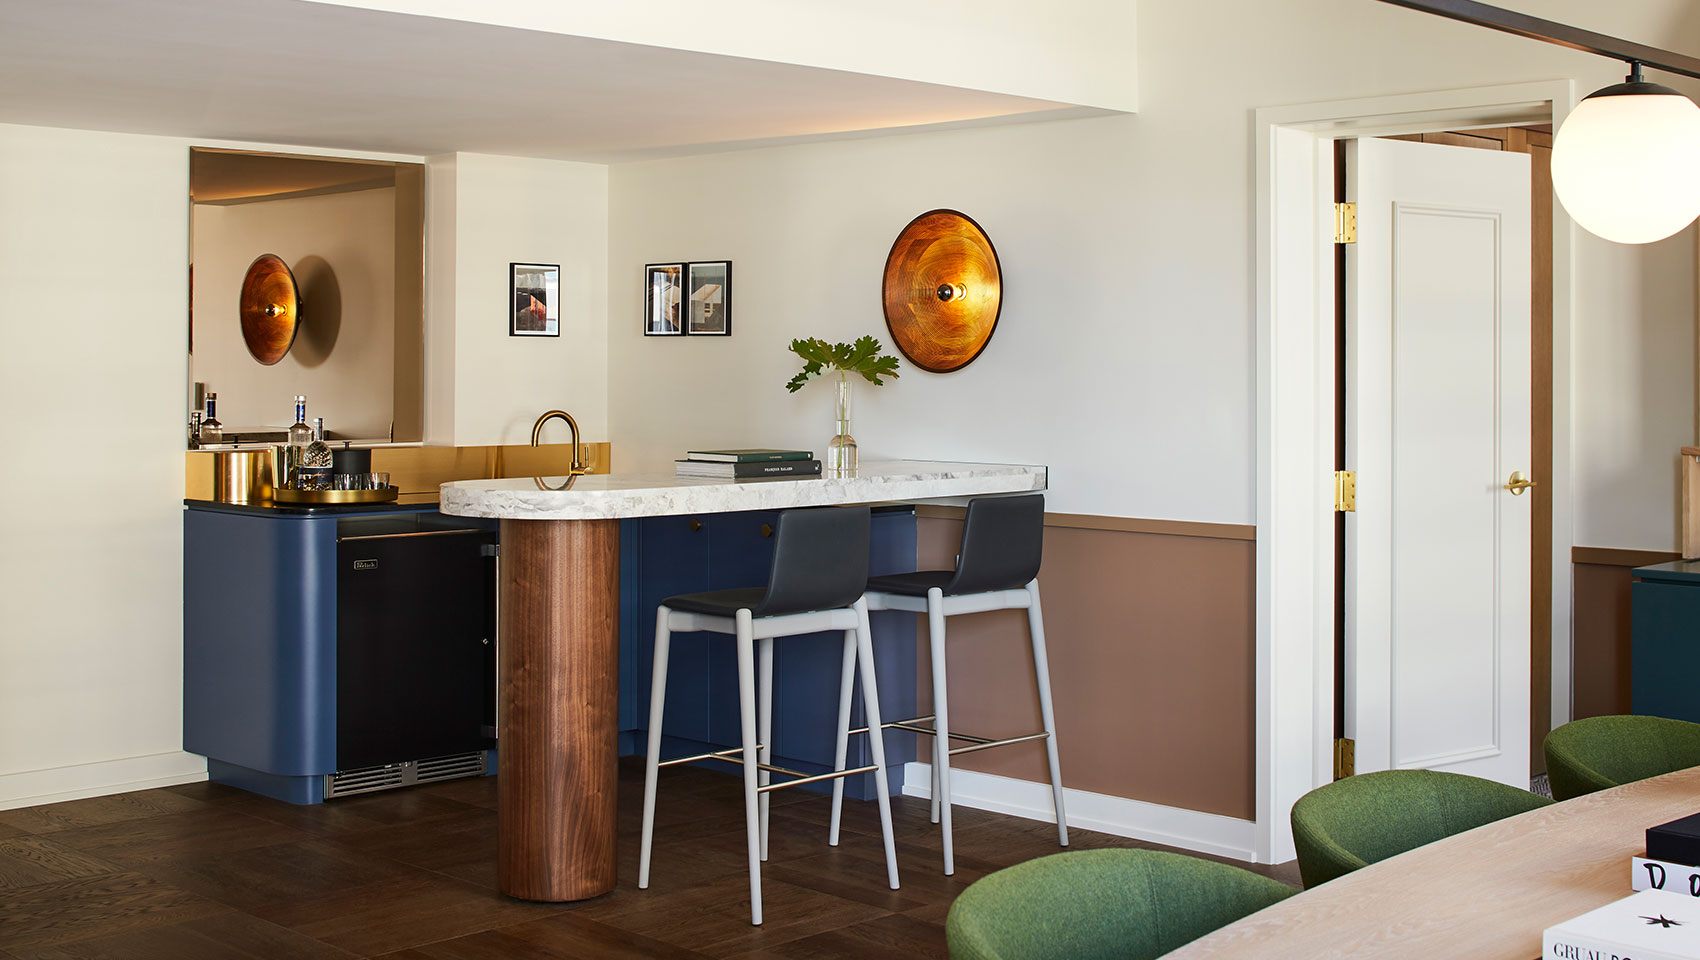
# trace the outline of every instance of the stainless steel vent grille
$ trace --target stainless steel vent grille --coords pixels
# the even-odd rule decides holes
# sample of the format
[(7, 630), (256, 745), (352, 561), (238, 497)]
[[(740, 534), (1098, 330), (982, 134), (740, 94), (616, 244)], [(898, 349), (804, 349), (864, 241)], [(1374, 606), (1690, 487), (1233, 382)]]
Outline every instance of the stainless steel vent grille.
[(417, 784), (480, 776), (485, 774), (485, 754), (481, 751), (472, 753), (383, 765), (340, 772), (324, 776), (324, 795), (326, 799), (391, 789)]
[(428, 782), (482, 776), (486, 768), (484, 752), (473, 753), (421, 760), (417, 762), (417, 782)]

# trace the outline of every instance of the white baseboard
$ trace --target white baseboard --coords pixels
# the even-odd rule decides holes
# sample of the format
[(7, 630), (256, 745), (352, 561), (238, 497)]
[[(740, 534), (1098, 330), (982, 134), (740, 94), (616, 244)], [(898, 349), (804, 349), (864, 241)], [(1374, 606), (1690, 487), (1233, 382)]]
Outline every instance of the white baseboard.
[(0, 810), (18, 808), (199, 781), (207, 779), (207, 763), (204, 757), (179, 751), (0, 775)]
[[(1247, 862), (1256, 861), (1255, 822), (1079, 790), (1065, 787), (1064, 799), (1068, 825)], [(955, 768), (951, 770), (953, 804), (1042, 821), (1053, 821), (1051, 785)], [(929, 763), (911, 762), (904, 766), (904, 795), (930, 799), (932, 777)]]

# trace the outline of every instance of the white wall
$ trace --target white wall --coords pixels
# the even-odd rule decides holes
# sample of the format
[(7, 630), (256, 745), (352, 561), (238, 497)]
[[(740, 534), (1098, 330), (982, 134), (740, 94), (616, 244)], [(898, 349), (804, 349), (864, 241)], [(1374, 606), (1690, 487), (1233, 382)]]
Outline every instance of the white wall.
[[(535, 418), (550, 408), (564, 408), (576, 418), (587, 441), (605, 439), (608, 432), (607, 280), (608, 168), (603, 165), (466, 154), (431, 161), (428, 213), (431, 297), (427, 323), (427, 441), (463, 445), (528, 443)], [(560, 264), (562, 297), (560, 337), (513, 337), (508, 333), (509, 264), (513, 262)], [(547, 440), (565, 443), (565, 433), (559, 425), (548, 428)], [(452, 370), (445, 360), (445, 350), (453, 353)]]
[[(1139, 115), (790, 147), (616, 166), (612, 175), (610, 405), (623, 468), (657, 467), (696, 444), (798, 444), (819, 450), (830, 433), (830, 399), (823, 383), (788, 396), (780, 386), (797, 366), (783, 348), (795, 336), (847, 339), (870, 332), (890, 343), (879, 306), (879, 276), (891, 240), (911, 217), (933, 207), (957, 207), (979, 220), (999, 249), (1005, 276), (1004, 310), (996, 335), (977, 361), (958, 373), (934, 376), (909, 367), (895, 384), (860, 389), (854, 431), (865, 455), (1045, 462), (1052, 467), (1051, 510), (1245, 524), (1254, 521), (1251, 110), (1261, 106), (1574, 76), (1584, 92), (1622, 79), (1610, 61), (1362, 0), (1290, 0), (1280, 3), (1148, 0), (1140, 5), (1142, 95)], [(1692, 234), (1643, 248), (1622, 248), (1583, 239), (1576, 252), (1578, 543), (1668, 549), (1674, 538), (1674, 453), (1693, 436), (1694, 262)], [(721, 258), (734, 260), (732, 338), (641, 338), (640, 269), (645, 262)], [(1542, 5), (1541, 15), (1656, 43), (1700, 35), (1700, 13), (1679, 0), (1646, 0), (1625, 10), (1566, 0)], [(1376, 50), (1342, 71), (1341, 50)]]
[(1137, 108), (1135, 0), (1067, 0), (1036, 4), (1025, 0), (859, 0), (853, 4), (818, 0), (725, 0), (711, 5), (689, 0), (486, 0), (473, 6), (462, 0), (319, 0), (342, 5), (454, 19), (730, 56), (850, 71), (1124, 111)]
[[(387, 439), (395, 410), (395, 188), (225, 205), (196, 203), (191, 214), (196, 318), (191, 377), (219, 395), (217, 414), (224, 426), (280, 426), (293, 422), (295, 395), (308, 396), (308, 418), (325, 417), (327, 429), (340, 437)], [(281, 257), (294, 271), (303, 303), (300, 325), (292, 350), (271, 367), (255, 361), (243, 342), (237, 305), (248, 265), (267, 252)]]
[(188, 143), (174, 139), (0, 125), (0, 407), (9, 412), (0, 457), (0, 757), (0, 808), (203, 777), (204, 761), (181, 752), (182, 509), (185, 421), (185, 353)]

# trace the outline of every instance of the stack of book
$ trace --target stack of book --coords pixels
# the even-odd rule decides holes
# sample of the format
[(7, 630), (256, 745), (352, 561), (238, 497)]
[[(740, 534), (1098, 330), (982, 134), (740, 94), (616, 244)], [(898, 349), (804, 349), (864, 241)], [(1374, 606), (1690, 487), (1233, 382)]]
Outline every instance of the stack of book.
[(676, 475), (682, 477), (717, 479), (807, 478), (820, 476), (822, 464), (808, 451), (772, 449), (695, 450), (687, 453), (687, 459), (676, 460)]

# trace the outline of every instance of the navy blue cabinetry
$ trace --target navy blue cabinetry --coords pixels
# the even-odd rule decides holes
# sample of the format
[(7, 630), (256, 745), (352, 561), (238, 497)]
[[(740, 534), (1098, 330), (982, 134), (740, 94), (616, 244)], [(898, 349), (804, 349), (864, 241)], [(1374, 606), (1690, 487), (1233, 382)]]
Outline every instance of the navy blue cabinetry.
[[(640, 755), (645, 748), (656, 610), (664, 598), (681, 593), (765, 584), (771, 563), (773, 512), (737, 513), (625, 520), (622, 527), (621, 752)], [(774, 748), (777, 764), (814, 773), (832, 768), (843, 635), (817, 634), (775, 641)], [(735, 649), (730, 637), (709, 633), (677, 633), (673, 636), (664, 723), (664, 757), (738, 746), (739, 740)], [(871, 616), (883, 714), (890, 719), (913, 716), (916, 708), (916, 628), (913, 614), (878, 612)], [(870, 570), (874, 574), (912, 571), (916, 555), (915, 519), (911, 507), (876, 508), (872, 520)], [(914, 734), (890, 732), (886, 735), (891, 790), (901, 791), (903, 762), (914, 759)], [(872, 780), (866, 775), (847, 780), (846, 794), (865, 800), (873, 796)], [(872, 763), (863, 737), (852, 739), (848, 762), (852, 767)], [(852, 724), (863, 725), (858, 695)]]
[[(341, 782), (352, 769), (431, 759), (420, 738), (458, 752), (494, 731), (491, 723), (469, 733), (457, 719), (476, 711), (493, 717), (494, 632), (475, 625), (493, 623), (493, 567), (497, 522), (442, 516), (432, 506), (367, 508), (273, 508), (190, 502), (184, 514), (184, 749), (208, 757), (211, 779), (296, 803), (324, 800), (328, 775)], [(771, 564), (773, 512), (626, 519), (621, 528), (620, 748), (623, 754), (641, 754), (646, 741), (656, 607), (672, 594), (764, 584)], [(842, 636), (821, 633), (775, 643), (775, 762), (814, 773), (831, 769)], [(730, 637), (698, 633), (675, 635), (665, 720), (667, 756), (738, 746), (736, 654)], [(878, 612), (871, 617), (883, 712), (890, 720), (915, 714), (916, 628), (913, 614)], [(912, 571), (917, 553), (913, 509), (893, 506), (873, 512), (870, 565), (873, 574)], [(886, 734), (892, 790), (901, 790), (903, 763), (914, 758), (914, 734)], [(851, 740), (850, 766), (871, 764), (864, 737)], [(851, 797), (872, 798), (873, 786), (867, 775), (846, 782)], [(858, 696), (852, 723), (863, 724)], [(423, 636), (444, 634), (427, 649)], [(479, 645), (470, 655), (461, 641)]]
[(434, 507), (278, 508), (189, 502), (184, 513), (184, 749), (208, 757), (210, 779), (295, 803), (317, 803), (331, 792), (355, 792), (485, 772), (494, 729), (494, 550), (497, 522), (440, 516)]
[(1632, 589), (1632, 639), (1631, 676), (1633, 713), (1700, 722), (1700, 694), (1695, 693), (1694, 678), (1700, 675), (1700, 561), (1678, 561), (1634, 569)]

